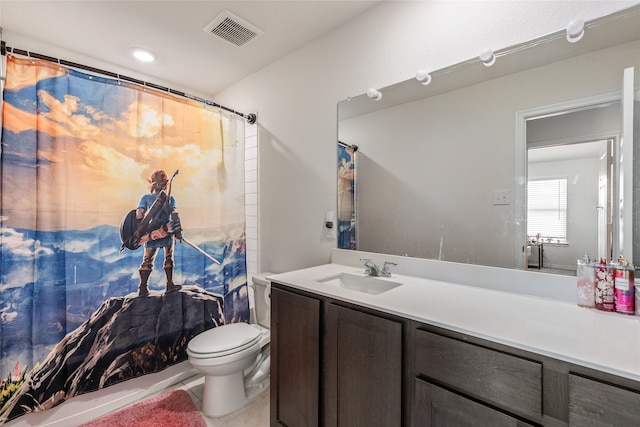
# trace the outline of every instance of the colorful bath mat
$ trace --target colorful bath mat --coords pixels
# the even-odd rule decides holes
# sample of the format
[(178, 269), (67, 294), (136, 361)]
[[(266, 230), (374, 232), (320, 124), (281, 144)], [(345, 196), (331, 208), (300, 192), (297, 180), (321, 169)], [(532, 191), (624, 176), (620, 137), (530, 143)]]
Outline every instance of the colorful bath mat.
[(158, 396), (127, 407), (82, 425), (81, 427), (128, 427), (132, 426), (141, 427), (160, 427), (175, 426), (208, 427), (201, 414), (186, 390), (174, 390)]

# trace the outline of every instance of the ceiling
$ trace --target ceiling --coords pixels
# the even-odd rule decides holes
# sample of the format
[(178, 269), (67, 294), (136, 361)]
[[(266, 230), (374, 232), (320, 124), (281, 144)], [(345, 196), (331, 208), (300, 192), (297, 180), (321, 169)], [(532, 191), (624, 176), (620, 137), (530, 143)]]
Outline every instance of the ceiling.
[(559, 162), (571, 160), (594, 158), (599, 159), (607, 152), (607, 140), (600, 140), (598, 141), (584, 142), (535, 148), (530, 148), (527, 153), (528, 159), (528, 164), (536, 163), (555, 162)]
[[(321, 1), (203, 1), (90, 1), (86, 0), (58, 1), (0, 0), (0, 25), (7, 33), (12, 32), (91, 57), (135, 72), (158, 84), (175, 84), (171, 88), (202, 96), (211, 96), (306, 44), (318, 38), (377, 4), (381, 0)], [(208, 23), (223, 11), (227, 10), (265, 33), (239, 48), (202, 30)], [(140, 63), (130, 55), (130, 47), (144, 47), (158, 55), (154, 63)], [(24, 46), (12, 46), (7, 39), (7, 46), (52, 55)], [(122, 70), (107, 70), (123, 74)]]

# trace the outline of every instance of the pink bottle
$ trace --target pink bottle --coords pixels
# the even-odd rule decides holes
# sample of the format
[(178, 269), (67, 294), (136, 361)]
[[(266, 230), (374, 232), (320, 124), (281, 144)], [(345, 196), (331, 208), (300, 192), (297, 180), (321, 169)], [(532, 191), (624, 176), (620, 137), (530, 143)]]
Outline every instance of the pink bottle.
[(606, 259), (601, 259), (599, 263), (595, 267), (595, 307), (599, 310), (611, 312), (615, 311), (614, 280), (614, 267), (611, 265), (606, 263)]
[(634, 269), (624, 257), (620, 256), (614, 272), (615, 302), (615, 311), (619, 313), (631, 315), (635, 315), (634, 278)]
[(583, 307), (591, 308), (595, 307), (595, 275), (594, 264), (590, 262), (589, 256), (585, 254), (585, 256), (577, 261), (577, 305)]

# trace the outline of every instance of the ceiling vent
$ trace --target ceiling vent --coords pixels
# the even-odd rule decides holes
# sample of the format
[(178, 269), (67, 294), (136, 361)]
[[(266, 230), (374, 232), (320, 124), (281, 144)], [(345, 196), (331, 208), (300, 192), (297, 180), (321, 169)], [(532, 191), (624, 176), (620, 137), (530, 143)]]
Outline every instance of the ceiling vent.
[(256, 38), (264, 33), (263, 31), (239, 17), (228, 11), (223, 11), (208, 24), (202, 30), (221, 39), (237, 47), (244, 47)]

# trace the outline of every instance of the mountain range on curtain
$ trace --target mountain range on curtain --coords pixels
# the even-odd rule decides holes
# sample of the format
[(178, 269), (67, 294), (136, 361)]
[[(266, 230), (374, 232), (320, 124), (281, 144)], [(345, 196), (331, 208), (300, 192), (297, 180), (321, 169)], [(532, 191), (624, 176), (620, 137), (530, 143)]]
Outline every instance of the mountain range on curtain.
[[(72, 397), (185, 361), (187, 340), (204, 330), (224, 323), (249, 321), (244, 232), (244, 122), (213, 107), (111, 79), (88, 75), (53, 63), (8, 55), (2, 110), (0, 245), (0, 380), (0, 424), (24, 413), (47, 409)], [(171, 189), (180, 216), (184, 237), (221, 263), (213, 262), (191, 246), (175, 241), (173, 281), (183, 289), (166, 293), (162, 251), (158, 253), (149, 281), (149, 296), (138, 296), (139, 272), (143, 249), (121, 250), (120, 226), (125, 215), (137, 206), (142, 196), (149, 191), (148, 177), (156, 169), (164, 169), (169, 177), (177, 170)]]

